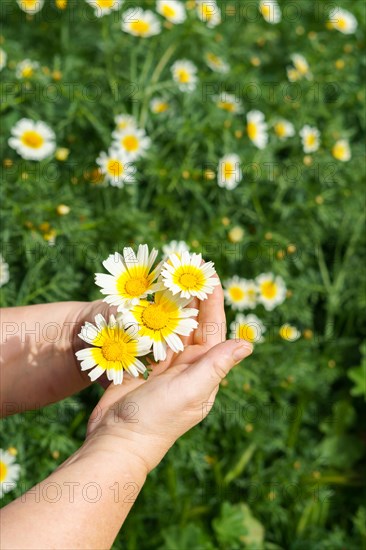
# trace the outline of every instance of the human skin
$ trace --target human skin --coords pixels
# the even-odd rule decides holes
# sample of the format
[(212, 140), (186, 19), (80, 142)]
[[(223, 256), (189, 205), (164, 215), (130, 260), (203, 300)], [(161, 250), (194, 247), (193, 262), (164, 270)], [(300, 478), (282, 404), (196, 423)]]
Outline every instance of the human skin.
[[(218, 286), (210, 297), (199, 305), (199, 326), (185, 341), (185, 350), (178, 354), (169, 353), (166, 361), (152, 366), (152, 371), (147, 381), (126, 376), (121, 386), (109, 386), (98, 403), (89, 420), (85, 442), (73, 455), (45, 480), (3, 509), (2, 514), (1, 544), (3, 549), (84, 548), (98, 549), (110, 548), (149, 473), (160, 461), (178, 438), (202, 420), (209, 412), (214, 402), (221, 381), (232, 367), (252, 352), (252, 345), (242, 340), (222, 341), (225, 323), (222, 288)], [(73, 357), (75, 347), (69, 337), (68, 348), (66, 339), (55, 348), (57, 357), (55, 372), (57, 383), (52, 380), (53, 365), (52, 352), (47, 342), (42, 342), (38, 358), (37, 379), (42, 388), (32, 383), (32, 370), (27, 376), (28, 382), (35, 391), (36, 398), (26, 398), (31, 393), (29, 386), (15, 390), (17, 399), (23, 400), (30, 408), (38, 403), (43, 404), (60, 399), (77, 391), (88, 385)], [(53, 318), (75, 322), (78, 330), (85, 320), (92, 320), (97, 312), (105, 312), (105, 305), (99, 302), (90, 304), (53, 304)], [(46, 306), (31, 306), (35, 313), (30, 316), (27, 308), (21, 308), (20, 315), (29, 315), (32, 322), (36, 319), (44, 324), (47, 317)], [(20, 375), (26, 363), (20, 352), (11, 351), (8, 356)], [(12, 392), (13, 374), (4, 368), (5, 388)], [(7, 320), (18, 318), (18, 309), (13, 308), (7, 315)], [(43, 312), (35, 310), (42, 307)]]

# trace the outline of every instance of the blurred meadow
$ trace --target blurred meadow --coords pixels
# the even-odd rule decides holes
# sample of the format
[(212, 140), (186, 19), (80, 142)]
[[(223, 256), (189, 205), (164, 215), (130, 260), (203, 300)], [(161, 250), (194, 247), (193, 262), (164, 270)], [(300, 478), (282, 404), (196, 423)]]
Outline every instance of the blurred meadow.
[[(361, 0), (332, 2), (305, 0), (159, 1), (5, 0), (0, 7), (3, 23), (0, 42), (2, 145), (1, 306), (12, 306), (66, 300), (94, 300), (102, 297), (93, 280), (108, 254), (145, 242), (165, 252), (187, 249), (213, 261), (226, 291), (228, 335), (246, 335), (256, 343), (252, 357), (229, 374), (207, 419), (180, 439), (147, 481), (113, 547), (117, 549), (204, 550), (318, 550), (366, 549), (365, 450), (366, 345), (361, 343), (365, 327), (364, 232), (365, 132), (364, 48), (365, 3)], [(17, 487), (2, 496), (3, 506), (47, 475), (82, 444), (88, 417), (103, 389), (95, 385), (78, 395), (41, 410), (3, 419), (0, 446), (14, 456), (21, 469)]]

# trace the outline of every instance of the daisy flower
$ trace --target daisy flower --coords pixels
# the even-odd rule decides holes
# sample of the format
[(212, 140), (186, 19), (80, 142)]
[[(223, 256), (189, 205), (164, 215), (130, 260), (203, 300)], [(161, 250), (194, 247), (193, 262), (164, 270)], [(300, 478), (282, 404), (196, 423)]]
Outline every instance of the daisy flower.
[(27, 160), (35, 160), (39, 161), (51, 155), (55, 149), (55, 135), (53, 131), (48, 125), (41, 121), (35, 122), (29, 119), (21, 118), (11, 130), (12, 136), (8, 141), (11, 148), (15, 149), (20, 156)]
[(94, 10), (95, 16), (99, 18), (100, 17), (110, 14), (112, 11), (117, 10), (121, 7), (123, 0), (85, 0)]
[(178, 60), (172, 65), (171, 70), (173, 77), (174, 81), (178, 83), (178, 87), (180, 91), (185, 92), (189, 92), (193, 91), (196, 87), (197, 81), (197, 68), (191, 61), (183, 59), (184, 60)]
[(282, 339), (289, 341), (295, 341), (299, 339), (301, 335), (300, 331), (296, 327), (286, 323), (280, 327), (279, 334)]
[(29, 14), (35, 14), (40, 11), (43, 7), (44, 4), (44, 0), (17, 0), (17, 3), (21, 10)]
[(316, 127), (312, 127), (308, 125), (306, 125), (300, 130), (299, 134), (302, 140), (303, 150), (306, 153), (311, 153), (316, 151), (319, 149), (320, 141), (320, 132)]
[(285, 284), (283, 280), (280, 276), (276, 276), (272, 273), (265, 273), (257, 277), (255, 282), (256, 282), (258, 290), (258, 302), (264, 306), (267, 311), (271, 311), (278, 305), (283, 303), (286, 297), (286, 288)]
[(230, 324), (231, 333), (231, 338), (236, 339), (243, 339), (252, 343), (258, 343), (264, 341), (263, 335), (266, 330), (264, 325), (260, 319), (254, 314), (250, 314), (246, 316), (240, 313), (236, 315), (234, 322)]
[(128, 128), (124, 130), (117, 130), (112, 133), (112, 136), (114, 139), (113, 145), (120, 148), (122, 152), (126, 154), (131, 160), (136, 160), (145, 154), (147, 150), (151, 144), (151, 140), (146, 134), (145, 130), (141, 129)]
[(261, 0), (259, 4), (259, 10), (266, 22), (273, 24), (279, 23), (281, 20), (281, 11), (278, 4), (276, 0)]
[(123, 14), (122, 25), (122, 30), (134, 36), (141, 37), (150, 37), (159, 34), (161, 31), (161, 25), (159, 20), (151, 10), (144, 10), (140, 8), (130, 8)]
[(171, 254), (168, 259), (163, 265), (161, 273), (163, 285), (175, 295), (178, 294), (183, 298), (197, 297), (201, 300), (208, 298), (208, 294), (210, 294), (214, 291), (214, 287), (220, 284), (218, 278), (214, 276), (216, 272), (215, 271), (213, 262), (202, 263), (202, 255), (194, 253), (190, 254), (185, 250), (179, 258), (177, 254)]
[(257, 110), (253, 110), (247, 113), (247, 133), (249, 138), (255, 146), (260, 149), (264, 149), (266, 147), (268, 140), (267, 125), (264, 119), (264, 114)]
[(302, 78), (312, 79), (312, 74), (309, 65), (305, 57), (300, 54), (296, 53), (291, 55), (291, 60), (294, 67), (287, 67), (287, 74), (288, 78), (291, 82), (296, 81)]
[(162, 247), (163, 253), (166, 258), (170, 256), (171, 254), (175, 254), (180, 258), (183, 252), (189, 252), (189, 247), (185, 241), (181, 241), (173, 240), (167, 244)]
[(224, 282), (224, 294), (226, 302), (235, 310), (253, 309), (256, 305), (257, 293), (257, 288), (255, 283), (251, 280), (241, 279), (236, 275)]
[(16, 487), (16, 483), (19, 477), (20, 471), (20, 466), (15, 463), (15, 459), (14, 455), (7, 451), (0, 449), (0, 498), (2, 498), (4, 494), (12, 490)]
[(292, 123), (284, 119), (279, 119), (274, 125), (274, 129), (275, 133), (280, 140), (282, 141), (289, 137), (293, 137), (295, 134), (295, 129)]
[(35, 70), (39, 68), (39, 63), (34, 61), (32, 61), (29, 59), (25, 59), (17, 64), (15, 74), (18, 79), (22, 79), (31, 78), (33, 75)]
[(111, 146), (107, 153), (103, 152), (100, 154), (96, 161), (100, 168), (100, 170), (105, 177), (105, 180), (113, 186), (122, 188), (125, 183), (132, 183), (135, 181), (134, 176), (136, 170), (135, 166), (131, 163), (131, 160), (121, 149)]
[(227, 189), (231, 190), (237, 187), (242, 179), (242, 170), (240, 164), (240, 159), (238, 155), (234, 154), (228, 154), (221, 158), (219, 162), (218, 169), (218, 185)]
[(217, 4), (215, 0), (196, 0), (196, 6), (197, 14), (200, 20), (206, 23), (209, 28), (212, 28), (216, 26), (221, 23), (221, 11)]
[(123, 256), (117, 252), (110, 255), (102, 264), (110, 274), (97, 273), (95, 281), (97, 285), (101, 287), (101, 293), (107, 295), (104, 301), (114, 306), (118, 306), (118, 310), (121, 311), (138, 303), (140, 299), (146, 298), (148, 294), (151, 294), (158, 290), (162, 290), (165, 287), (160, 283), (154, 283), (160, 273), (161, 263), (152, 269), (154, 263), (159, 252), (153, 248), (149, 255), (148, 245), (139, 245), (137, 255), (134, 252), (132, 248), (126, 246), (123, 250)]
[(343, 162), (348, 162), (351, 158), (351, 152), (350, 148), (349, 143), (347, 140), (343, 139), (337, 141), (334, 145), (332, 149), (332, 154), (334, 158)]
[(8, 263), (4, 260), (1, 254), (0, 255), (0, 287), (6, 284), (9, 280), (9, 267)]
[(234, 114), (240, 114), (243, 110), (240, 100), (234, 95), (224, 92), (222, 92), (219, 96), (215, 96), (213, 99), (215, 102), (217, 107), (221, 109)]
[(350, 12), (338, 7), (334, 7), (329, 14), (329, 25), (333, 28), (345, 34), (352, 34), (356, 31), (358, 24), (357, 20), (354, 15)]
[(170, 107), (168, 101), (162, 98), (153, 98), (150, 102), (150, 107), (151, 111), (155, 114), (160, 114), (164, 113), (169, 110)]
[(169, 21), (174, 24), (178, 24), (183, 23), (186, 19), (186, 12), (184, 7), (182, 3), (177, 0), (157, 0), (156, 9), (158, 13), (164, 17)]
[(136, 129), (137, 127), (137, 122), (134, 116), (126, 114), (120, 114), (122, 115), (117, 115), (114, 120), (115, 120), (116, 128), (119, 130)]
[(206, 52), (204, 57), (206, 63), (209, 68), (215, 72), (222, 73), (220, 74), (225, 74), (229, 72), (230, 68), (229, 64), (221, 57), (214, 54), (210, 52)]
[(0, 50), (0, 71), (1, 71), (6, 67), (7, 59), (7, 53), (1, 47)]
[(147, 370), (145, 366), (137, 357), (147, 355), (151, 350), (151, 344), (149, 339), (138, 335), (135, 327), (131, 326), (127, 328), (123, 316), (110, 316), (108, 323), (102, 315), (99, 314), (95, 316), (95, 322), (96, 326), (88, 322), (82, 327), (79, 337), (86, 342), (94, 347), (80, 350), (76, 352), (76, 357), (81, 363), (81, 371), (93, 369), (88, 374), (91, 380), (94, 381), (106, 372), (108, 380), (113, 381), (114, 384), (121, 384), (123, 380), (123, 374), (124, 370), (134, 377), (138, 377), (140, 372), (142, 374)]
[(131, 323), (131, 327), (138, 327), (138, 334), (142, 337), (147, 337), (151, 346), (153, 347), (154, 361), (165, 360), (167, 347), (171, 349), (176, 353), (183, 351), (184, 347), (183, 343), (179, 335), (183, 336), (187, 336), (198, 326), (198, 322), (191, 318), (197, 316), (198, 312), (197, 309), (185, 307), (187, 304), (187, 300), (174, 296), (168, 291), (155, 293), (153, 302), (142, 300), (125, 313), (125, 320), (126, 324)]

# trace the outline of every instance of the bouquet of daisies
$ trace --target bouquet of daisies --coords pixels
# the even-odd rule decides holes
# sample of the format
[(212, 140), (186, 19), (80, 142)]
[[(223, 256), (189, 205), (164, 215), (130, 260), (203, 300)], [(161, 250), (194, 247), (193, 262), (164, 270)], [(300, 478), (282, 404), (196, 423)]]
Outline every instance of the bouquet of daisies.
[(141, 374), (147, 379), (149, 370), (139, 357), (149, 356), (147, 363), (162, 361), (166, 359), (168, 347), (176, 353), (185, 349), (181, 336), (188, 336), (198, 325), (197, 319), (198, 309), (189, 306), (193, 299), (204, 300), (212, 293), (219, 280), (216, 276), (213, 262), (204, 263), (201, 254), (191, 254), (186, 251), (171, 254), (164, 260), (156, 265), (158, 250), (152, 249), (149, 255), (148, 245), (139, 245), (137, 256), (131, 247), (125, 247), (122, 254), (116, 252), (108, 257), (102, 264), (110, 274), (97, 273), (95, 281), (105, 296), (104, 301), (117, 308), (117, 315), (110, 314), (108, 321), (101, 314), (95, 315), (95, 324), (88, 322), (82, 327), (79, 337), (93, 346), (76, 352), (76, 356), (81, 362), (81, 370), (90, 370), (89, 375), (92, 382), (104, 373), (115, 384), (122, 384), (124, 370), (136, 378)]

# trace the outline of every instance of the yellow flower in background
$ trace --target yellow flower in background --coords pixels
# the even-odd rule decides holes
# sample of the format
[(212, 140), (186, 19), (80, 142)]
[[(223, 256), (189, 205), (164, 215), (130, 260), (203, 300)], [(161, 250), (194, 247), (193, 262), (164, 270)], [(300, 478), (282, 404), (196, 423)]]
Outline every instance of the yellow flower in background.
[(351, 151), (348, 140), (342, 139), (337, 141), (334, 145), (332, 149), (332, 154), (334, 158), (340, 161), (345, 162), (349, 161), (351, 158)]
[(101, 287), (101, 293), (108, 296), (103, 300), (111, 305), (117, 306), (119, 311), (123, 310), (136, 304), (142, 299), (155, 292), (164, 288), (163, 284), (154, 282), (160, 274), (161, 264), (158, 264), (153, 270), (152, 268), (158, 254), (157, 250), (153, 249), (149, 255), (148, 245), (139, 245), (137, 256), (131, 247), (124, 247), (123, 252), (123, 256), (117, 252), (109, 256), (102, 264), (110, 274), (97, 273), (95, 281), (97, 285)]
[(1, 47), (0, 50), (0, 71), (1, 71), (6, 67), (7, 59), (7, 53)]
[(254, 309), (257, 303), (257, 287), (254, 281), (240, 278), (236, 275), (224, 282), (224, 294), (227, 304), (231, 306), (233, 310), (243, 311), (245, 309)]
[(69, 149), (64, 147), (59, 147), (61, 148), (57, 148), (55, 152), (55, 156), (56, 160), (61, 161), (61, 162), (66, 161), (70, 153), (70, 151)]
[(151, 144), (151, 140), (146, 134), (145, 130), (136, 128), (128, 128), (124, 130), (115, 130), (112, 134), (113, 140), (112, 146), (121, 150), (122, 154), (125, 154), (131, 161), (136, 160), (145, 155)]
[(295, 341), (299, 339), (301, 335), (300, 331), (294, 326), (289, 324), (285, 324), (280, 327), (279, 334), (282, 339), (289, 341)]
[(164, 17), (169, 21), (174, 24), (178, 24), (183, 23), (186, 19), (186, 12), (184, 7), (182, 3), (177, 0), (157, 0), (156, 9), (158, 13)]
[(85, 0), (93, 9), (94, 7), (94, 12), (96, 17), (101, 17), (109, 14), (113, 11), (118, 10), (121, 6), (123, 0)]
[(25, 59), (17, 64), (15, 74), (18, 79), (24, 79), (31, 78), (33, 75), (35, 70), (37, 70), (40, 66), (38, 62), (32, 61), (29, 59)]
[(230, 338), (234, 339), (243, 339), (252, 343), (258, 343), (263, 342), (264, 339), (263, 334), (265, 333), (266, 329), (263, 323), (255, 314), (244, 315), (240, 313), (236, 315), (234, 322), (233, 321), (230, 326), (231, 332)]
[(221, 23), (221, 11), (215, 0), (196, 0), (196, 8), (197, 14), (200, 20), (206, 23), (209, 28), (212, 28), (216, 26)]
[(179, 90), (183, 92), (189, 92), (193, 91), (196, 87), (197, 83), (197, 68), (191, 61), (183, 59), (177, 61), (172, 65), (171, 70), (173, 77), (174, 81), (177, 82)]
[(283, 303), (286, 297), (286, 286), (282, 277), (276, 276), (272, 273), (266, 273), (258, 276), (255, 281), (257, 286), (258, 292), (258, 302), (262, 304), (267, 311), (271, 311), (277, 306)]
[(159, 34), (161, 31), (161, 25), (159, 20), (151, 10), (144, 10), (140, 8), (130, 8), (123, 14), (122, 21), (122, 30), (134, 36), (141, 37), (150, 37)]
[(127, 114), (121, 114), (116, 116), (114, 120), (115, 120), (116, 127), (118, 130), (137, 129), (137, 122), (134, 116)]
[(268, 141), (267, 125), (265, 121), (264, 114), (257, 110), (253, 110), (247, 113), (247, 134), (249, 138), (256, 147), (260, 149), (264, 149), (267, 145)]
[(301, 79), (305, 78), (309, 80), (313, 78), (309, 65), (305, 57), (300, 54), (296, 53), (291, 55), (291, 60), (293, 64), (293, 67), (287, 67), (287, 74), (289, 81), (293, 82)]
[(160, 114), (164, 113), (168, 111), (170, 107), (168, 101), (162, 98), (153, 98), (150, 103), (150, 107), (151, 111), (155, 114)]
[(8, 141), (10, 147), (16, 150), (17, 153), (23, 158), (27, 160), (34, 160), (39, 161), (51, 155), (55, 149), (55, 134), (51, 128), (48, 125), (41, 121), (35, 122), (29, 119), (24, 118), (19, 120), (11, 130), (12, 136)]
[(122, 316), (110, 316), (108, 323), (102, 315), (98, 314), (95, 318), (96, 327), (91, 323), (87, 322), (81, 329), (79, 337), (86, 342), (94, 347), (80, 350), (76, 352), (76, 356), (81, 363), (81, 371), (93, 369), (88, 374), (91, 380), (94, 381), (106, 372), (108, 380), (113, 381), (114, 384), (121, 384), (123, 380), (123, 374), (126, 370), (132, 377), (138, 377), (140, 372), (143, 375), (147, 367), (137, 358), (148, 354), (151, 350), (150, 339), (138, 335), (135, 327), (127, 327)]
[(306, 153), (310, 153), (315, 152), (319, 149), (320, 143), (320, 132), (316, 127), (312, 127), (308, 125), (306, 125), (300, 130), (299, 134), (302, 140), (303, 150)]
[(0, 498), (2, 498), (4, 494), (12, 490), (16, 487), (16, 483), (19, 477), (20, 473), (20, 466), (15, 463), (15, 458), (13, 454), (0, 448)]
[(259, 10), (266, 22), (273, 24), (276, 24), (280, 22), (282, 17), (280, 8), (276, 0), (261, 0), (259, 3)]
[(162, 247), (163, 253), (165, 258), (167, 259), (171, 254), (177, 255), (179, 259), (180, 258), (183, 252), (189, 252), (189, 248), (188, 244), (184, 241), (171, 240), (168, 244), (167, 244)]
[(17, 3), (21, 10), (29, 14), (35, 14), (40, 11), (43, 7), (44, 4), (44, 0), (17, 0)]
[(125, 183), (133, 183), (135, 180), (136, 169), (130, 158), (118, 148), (112, 146), (107, 153), (103, 152), (100, 154), (96, 161), (102, 173), (105, 177), (105, 180), (113, 186), (121, 188), (123, 187)]
[(185, 307), (187, 304), (187, 300), (174, 296), (169, 291), (164, 291), (155, 293), (153, 302), (142, 300), (133, 306), (130, 310), (125, 312), (125, 322), (138, 329), (138, 334), (143, 337), (147, 337), (152, 346), (155, 361), (165, 360), (167, 347), (171, 349), (176, 353), (183, 351), (184, 347), (182, 340), (179, 336), (188, 336), (198, 326), (198, 322), (191, 318), (198, 315), (198, 309)]
[(242, 114), (243, 108), (239, 99), (235, 95), (223, 92), (218, 96), (216, 96), (212, 99), (216, 102), (217, 107), (230, 113), (237, 114)]
[(167, 261), (163, 264), (163, 268), (161, 272), (162, 281), (165, 287), (169, 289), (174, 295), (178, 294), (183, 298), (188, 298), (196, 297), (201, 300), (208, 299), (208, 294), (212, 294), (214, 287), (220, 284), (220, 283), (215, 271), (213, 262), (202, 263), (202, 255), (194, 253), (190, 254), (185, 250), (179, 258), (176, 254), (170, 255)]
[(55, 0), (56, 7), (61, 10), (62, 10), (66, 9), (67, 5), (67, 0)]
[(206, 52), (204, 56), (205, 61), (208, 67), (215, 72), (219, 73), (224, 74), (228, 73), (230, 69), (230, 65), (221, 57), (212, 53), (213, 52)]
[(329, 20), (328, 22), (331, 28), (333, 28), (345, 34), (352, 34), (356, 31), (358, 24), (356, 17), (350, 12), (339, 7), (335, 7), (330, 11), (329, 16)]
[(234, 226), (228, 233), (228, 238), (230, 242), (234, 243), (238, 243), (242, 241), (244, 237), (245, 233), (243, 228), (239, 226)]
[(284, 119), (279, 119), (274, 125), (274, 129), (275, 133), (280, 140), (282, 141), (288, 138), (289, 137), (293, 137), (295, 134), (295, 129), (292, 123)]
[(242, 179), (243, 173), (242, 175), (241, 162), (239, 156), (235, 154), (226, 155), (220, 159), (218, 167), (218, 185), (227, 189), (231, 190), (237, 187)]

